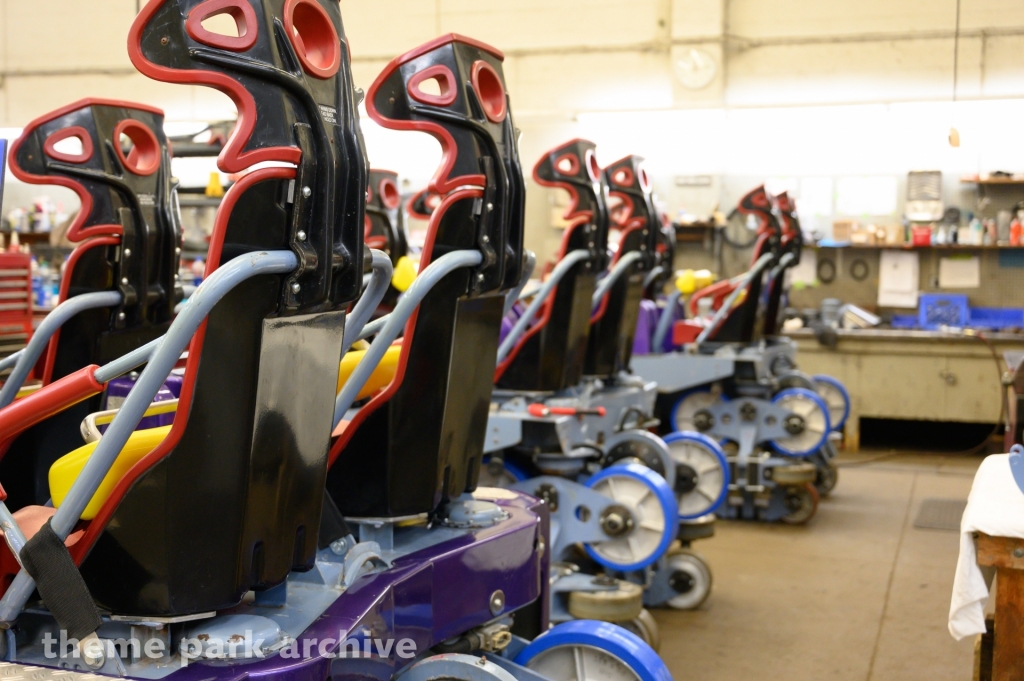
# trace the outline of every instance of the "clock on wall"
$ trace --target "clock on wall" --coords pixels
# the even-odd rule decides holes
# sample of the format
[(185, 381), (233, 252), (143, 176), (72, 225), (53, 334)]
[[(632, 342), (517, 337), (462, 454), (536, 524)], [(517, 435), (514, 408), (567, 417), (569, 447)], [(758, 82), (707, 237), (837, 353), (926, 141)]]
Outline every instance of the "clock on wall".
[(714, 56), (704, 50), (696, 48), (690, 48), (679, 58), (675, 62), (674, 67), (675, 75), (682, 84), (689, 89), (698, 90), (707, 87), (714, 79), (717, 72), (717, 65)]

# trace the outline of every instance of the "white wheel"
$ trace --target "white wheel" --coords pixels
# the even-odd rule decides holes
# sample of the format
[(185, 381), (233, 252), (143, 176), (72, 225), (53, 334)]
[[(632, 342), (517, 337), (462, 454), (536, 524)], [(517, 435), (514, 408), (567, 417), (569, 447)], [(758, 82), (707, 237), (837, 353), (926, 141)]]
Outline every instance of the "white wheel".
[(831, 425), (834, 430), (840, 431), (844, 425), (850, 410), (850, 397), (848, 392), (841, 382), (832, 377), (824, 375), (817, 375), (813, 377), (815, 390), (828, 405)]
[(675, 431), (688, 431), (699, 432), (693, 420), (697, 412), (710, 407), (719, 402), (723, 398), (706, 389), (696, 389), (684, 395), (676, 404), (672, 412), (672, 426)]
[(644, 430), (626, 430), (611, 436), (605, 444), (604, 468), (614, 465), (621, 461), (639, 463), (651, 469), (663, 477), (671, 488), (675, 483), (675, 467), (673, 458), (665, 442), (658, 436)]
[(622, 627), (636, 635), (653, 649), (657, 652), (660, 650), (660, 632), (657, 623), (648, 609), (642, 609), (639, 615), (630, 621), (617, 623)]
[(620, 623), (639, 617), (643, 608), (643, 587), (624, 580), (617, 580), (617, 588), (613, 590), (593, 591), (574, 591), (569, 593), (568, 604), (568, 611), (574, 618)]
[(667, 600), (666, 605), (674, 609), (687, 610), (695, 609), (704, 603), (710, 594), (712, 586), (712, 576), (710, 570), (704, 560), (694, 552), (684, 549), (680, 549), (669, 554), (667, 562), (670, 584), (679, 594)]
[(675, 463), (675, 482), (674, 489), (678, 502), (678, 512), (681, 519), (690, 520), (712, 512), (724, 501), (730, 479), (728, 464), (721, 447), (712, 439), (702, 434), (689, 432), (666, 435), (664, 440)]
[[(785, 418), (786, 428), (790, 435), (772, 441), (776, 449), (784, 455), (798, 457), (809, 456), (825, 444), (831, 427), (827, 405), (815, 392), (801, 388), (793, 388), (780, 391), (773, 399), (774, 403), (793, 414)], [(793, 430), (789, 429), (790, 418), (793, 422)]]
[(587, 486), (611, 500), (614, 505), (607, 508), (598, 519), (609, 538), (603, 541), (589, 543), (584, 547), (592, 558), (606, 567), (623, 571), (642, 569), (653, 563), (665, 553), (674, 538), (678, 523), (676, 501), (672, 490), (661, 476), (644, 466), (632, 463), (610, 467), (599, 472), (587, 482)]

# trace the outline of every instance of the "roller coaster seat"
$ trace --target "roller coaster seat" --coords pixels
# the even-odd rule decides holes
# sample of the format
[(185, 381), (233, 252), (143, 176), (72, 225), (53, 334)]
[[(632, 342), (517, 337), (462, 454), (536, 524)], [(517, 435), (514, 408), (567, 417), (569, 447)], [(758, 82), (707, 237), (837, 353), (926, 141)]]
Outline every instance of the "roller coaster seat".
[(612, 377), (629, 367), (646, 274), (656, 267), (659, 225), (659, 220), (653, 201), (652, 186), (640, 156), (628, 156), (607, 166), (604, 173), (610, 196), (620, 200), (622, 204), (619, 212), (622, 216), (620, 240), (610, 266), (614, 267), (626, 253), (637, 252), (642, 255), (611, 288), (592, 316), (584, 373), (589, 376)]
[[(710, 342), (731, 342), (750, 343), (758, 334), (759, 313), (764, 276), (756, 276), (747, 281), (742, 296), (713, 333), (706, 340)], [(772, 210), (771, 200), (763, 185), (750, 191), (740, 200), (737, 210), (742, 214), (756, 216), (759, 225), (751, 263), (755, 263), (765, 254), (778, 252), (781, 236), (781, 228)], [(722, 280), (696, 293), (690, 298), (689, 307), (692, 316), (696, 316), (699, 302), (703, 298), (711, 297), (713, 301), (712, 308), (718, 309), (738, 285), (733, 280)]]
[(534, 167), (533, 176), (539, 185), (564, 189), (570, 196), (570, 204), (563, 218), (568, 222), (555, 261), (576, 250), (587, 250), (590, 256), (576, 264), (567, 272), (548, 297), (539, 316), (496, 369), (495, 382), (499, 389), (534, 391), (559, 391), (578, 384), (581, 380), (586, 351), (596, 274), (607, 267), (607, 247), (608, 225), (604, 178), (595, 156), (596, 145), (586, 140), (575, 139), (546, 152)]
[[(327, 490), (345, 517), (399, 517), (433, 512), (443, 501), (476, 488), (492, 387), (492, 377), (505, 294), (519, 282), (522, 264), (523, 183), (502, 72), (503, 54), (490, 46), (456, 35), (444, 36), (393, 60), (367, 90), (367, 114), (385, 128), (426, 131), (440, 141), (443, 159), (428, 188), (444, 197), (432, 214), (421, 258), (421, 271), (441, 255), (457, 250), (480, 250), (484, 263), (476, 269), (460, 268), (448, 274), (430, 290), (406, 324), (395, 379), (356, 413), (331, 447)], [(431, 78), (437, 82), (434, 95), (422, 84)]]
[[(69, 549), (98, 607), (117, 613), (173, 618), (235, 606), (249, 590), (264, 590), (282, 583), (290, 572), (312, 567), (318, 542), (332, 413), (346, 304), (357, 296), (362, 273), (362, 239), (366, 170), (338, 5), (328, 0), (299, 0), (255, 17), (246, 2), (232, 4), (244, 18), (244, 40), (199, 31), (202, 21), (225, 4), (182, 0), (153, 0), (137, 16), (129, 36), (129, 55), (140, 72), (159, 80), (210, 85), (228, 94), (239, 108), (239, 118), (218, 160), (222, 170), (234, 172), (260, 161), (290, 162), (294, 167), (264, 167), (242, 176), (225, 196), (216, 217), (207, 264), (208, 273), (230, 259), (253, 252), (289, 249), (299, 252), (299, 269), (292, 274), (254, 276), (224, 295), (191, 341), (175, 423), (156, 447), (128, 469), (91, 520), (81, 522), (82, 537)], [(4, 584), (9, 584), (11, 555), (3, 549)]]
[[(163, 127), (163, 112), (152, 107), (114, 100), (83, 99), (31, 121), (11, 149), (10, 164), (13, 175), (30, 184), (56, 184), (75, 190), (82, 207), (67, 231), (67, 238), (78, 245), (68, 258), (59, 293), (60, 303), (83, 293), (114, 291), (122, 295), (121, 305), (83, 310), (71, 318), (51, 338), (41, 360), (44, 386), (92, 364), (102, 364), (150, 341), (166, 331), (183, 292), (177, 278), (181, 234)], [(51, 464), (60, 456), (82, 443), (77, 426), (88, 413), (101, 409), (102, 396), (95, 396), (48, 418), (0, 446), (0, 477), (8, 491), (7, 504), (14, 509), (47, 502), (48, 497), (47, 472)], [(67, 149), (68, 141), (79, 148)]]

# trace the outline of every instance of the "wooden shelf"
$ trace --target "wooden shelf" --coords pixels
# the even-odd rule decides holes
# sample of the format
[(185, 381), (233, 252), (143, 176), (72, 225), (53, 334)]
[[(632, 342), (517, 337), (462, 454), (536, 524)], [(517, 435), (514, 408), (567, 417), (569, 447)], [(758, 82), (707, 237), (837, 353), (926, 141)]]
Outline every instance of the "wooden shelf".
[[(49, 243), (50, 236), (50, 232), (17, 232), (20, 244), (24, 244)], [(13, 232), (7, 231), (0, 232), (3, 236), (5, 244), (9, 244)]]
[(976, 184), (986, 186), (997, 185), (1020, 186), (1024, 186), (1024, 178), (1008, 177), (996, 177), (983, 179), (979, 178), (964, 177), (959, 180), (964, 184)]
[(875, 244), (877, 245), (866, 244), (824, 245), (825, 246), (815, 244), (816, 248), (840, 248), (874, 250), (880, 250), (884, 249), (893, 250), (914, 250), (929, 249), (954, 251), (983, 250), (1019, 250), (1024, 249), (1024, 245), (1015, 246), (1003, 245), (967, 245), (955, 244), (918, 246), (914, 246), (910, 244)]

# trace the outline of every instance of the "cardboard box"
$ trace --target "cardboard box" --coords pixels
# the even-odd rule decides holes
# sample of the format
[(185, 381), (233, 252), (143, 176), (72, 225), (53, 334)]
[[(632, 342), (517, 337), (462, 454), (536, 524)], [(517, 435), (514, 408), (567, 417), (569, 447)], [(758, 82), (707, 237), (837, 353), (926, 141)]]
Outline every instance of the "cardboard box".
[(854, 220), (834, 220), (832, 227), (833, 227), (832, 236), (833, 240), (839, 242), (848, 242), (852, 241), (852, 236), (858, 225), (858, 222)]

